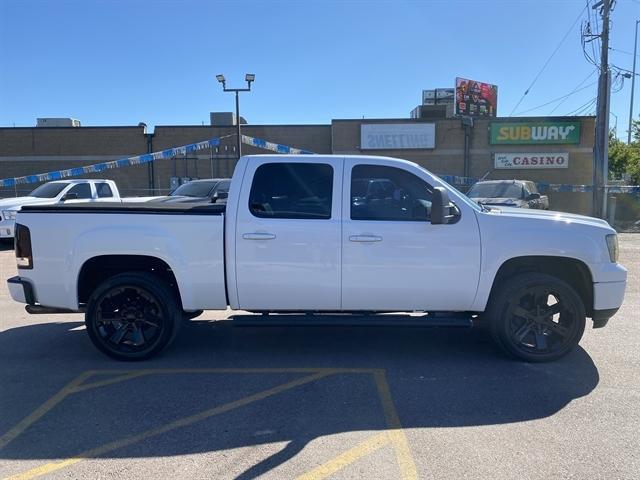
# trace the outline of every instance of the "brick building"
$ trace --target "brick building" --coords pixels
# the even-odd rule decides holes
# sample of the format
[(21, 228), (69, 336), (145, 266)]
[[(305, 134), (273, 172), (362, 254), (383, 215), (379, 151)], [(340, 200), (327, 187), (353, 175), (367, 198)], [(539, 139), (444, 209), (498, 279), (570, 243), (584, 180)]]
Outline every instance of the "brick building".
[[(411, 160), (438, 174), (478, 177), (488, 174), (490, 179), (515, 178), (555, 184), (590, 185), (593, 174), (594, 117), (508, 118), (476, 119), (473, 126), (465, 127), (461, 118), (381, 119), (334, 120), (327, 125), (242, 125), (242, 134), (319, 153), (383, 155)], [(219, 147), (193, 153), (188, 156), (154, 162), (153, 168), (148, 164), (104, 171), (87, 177), (109, 178), (117, 182), (122, 194), (127, 196), (165, 193), (169, 190), (171, 177), (206, 178), (231, 176), (235, 164), (235, 125), (213, 126), (157, 126), (152, 134), (146, 132), (146, 127), (66, 127), (0, 128), (0, 179), (71, 168), (151, 152), (217, 137), (222, 139)], [(591, 206), (591, 193), (549, 192), (552, 209), (589, 214)], [(507, 160), (541, 154), (561, 156), (567, 162), (559, 168), (543, 168), (539, 165), (515, 165)], [(0, 197), (28, 194), (37, 184), (0, 189)], [(556, 134), (563, 125), (570, 125), (573, 131), (566, 139)], [(244, 145), (243, 154), (269, 153), (260, 149)], [(556, 135), (545, 139), (540, 137), (542, 130)], [(369, 137), (379, 142), (372, 145), (362, 145)], [(499, 159), (502, 168), (495, 168)]]

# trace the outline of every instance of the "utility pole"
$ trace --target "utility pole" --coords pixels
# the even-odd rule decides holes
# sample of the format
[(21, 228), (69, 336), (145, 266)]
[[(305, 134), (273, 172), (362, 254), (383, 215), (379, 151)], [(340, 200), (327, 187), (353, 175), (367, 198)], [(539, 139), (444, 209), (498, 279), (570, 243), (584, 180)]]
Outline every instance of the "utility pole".
[(595, 9), (602, 6), (601, 58), (600, 67), (600, 73), (598, 85), (597, 110), (594, 153), (593, 186), (593, 197), (592, 212), (595, 217), (602, 218), (606, 217), (606, 184), (608, 180), (608, 154), (609, 128), (610, 74), (608, 61), (609, 41), (609, 19), (612, 0), (602, 0), (591, 7)]
[(632, 143), (631, 142), (632, 131), (633, 113), (634, 90), (636, 73), (637, 46), (638, 25), (640, 22), (640, 20), (636, 20), (635, 25), (635, 31), (633, 57), (632, 85), (631, 86), (630, 111), (629, 115), (628, 136), (628, 144)]

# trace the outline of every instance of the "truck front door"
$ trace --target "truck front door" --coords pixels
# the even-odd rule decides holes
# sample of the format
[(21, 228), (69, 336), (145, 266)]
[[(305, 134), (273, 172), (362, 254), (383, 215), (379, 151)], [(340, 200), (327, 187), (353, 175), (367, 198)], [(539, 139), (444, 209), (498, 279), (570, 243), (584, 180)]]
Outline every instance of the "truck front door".
[(248, 310), (339, 310), (341, 291), (341, 208), (343, 157), (315, 157), (308, 160), (298, 158), (294, 160), (252, 157), (248, 163), (239, 200), (236, 224), (236, 276), (239, 306)]
[(428, 176), (417, 167), (363, 157), (362, 159), (346, 158), (344, 168), (343, 197), (343, 226), (342, 309), (347, 310), (399, 311), (424, 310), (468, 310), (476, 294), (480, 268), (480, 242), (478, 224), (474, 213), (469, 205), (460, 205), (461, 215), (456, 223), (436, 225), (430, 224), (431, 194), (433, 189), (427, 180)]

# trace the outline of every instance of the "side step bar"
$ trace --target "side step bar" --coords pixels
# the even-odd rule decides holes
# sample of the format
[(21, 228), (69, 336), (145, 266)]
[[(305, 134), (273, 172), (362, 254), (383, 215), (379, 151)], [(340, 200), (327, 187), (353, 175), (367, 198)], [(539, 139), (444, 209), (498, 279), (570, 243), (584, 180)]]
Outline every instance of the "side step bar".
[(473, 326), (473, 320), (470, 315), (452, 316), (424, 315), (417, 316), (380, 314), (382, 315), (346, 315), (312, 314), (305, 315), (291, 314), (277, 314), (271, 315), (234, 315), (230, 317), (234, 326), (249, 327), (283, 327), (336, 326), (399, 327), (462, 327), (469, 328)]
[(26, 305), (25, 310), (30, 314), (59, 314), (84, 313), (84, 309), (78, 310), (64, 309), (52, 307), (48, 307), (40, 305)]

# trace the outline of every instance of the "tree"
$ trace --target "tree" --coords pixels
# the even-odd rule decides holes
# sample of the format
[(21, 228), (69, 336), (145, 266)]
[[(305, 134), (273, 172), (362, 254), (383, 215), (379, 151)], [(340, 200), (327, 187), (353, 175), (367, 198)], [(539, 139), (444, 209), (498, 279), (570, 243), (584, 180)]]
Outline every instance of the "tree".
[(640, 120), (636, 120), (632, 122), (632, 140), (631, 144), (627, 144), (620, 140), (611, 132), (609, 136), (609, 171), (612, 179), (621, 179), (625, 174), (630, 176), (632, 184), (640, 184)]

